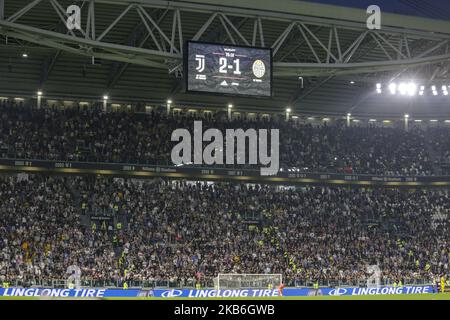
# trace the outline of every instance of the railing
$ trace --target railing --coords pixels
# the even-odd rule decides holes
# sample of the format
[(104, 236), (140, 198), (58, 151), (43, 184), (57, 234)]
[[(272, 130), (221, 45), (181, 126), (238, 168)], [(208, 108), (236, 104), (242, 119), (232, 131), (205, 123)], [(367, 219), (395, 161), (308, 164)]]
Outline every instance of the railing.
[[(132, 157), (118, 158), (108, 158), (106, 155), (91, 153), (87, 156), (82, 156), (82, 153), (70, 154), (71, 155), (60, 153), (50, 158), (42, 159), (42, 155), (33, 156), (29, 156), (25, 150), (18, 150), (8, 147), (2, 147), (0, 150), (0, 159), (10, 160), (41, 161), (66, 162), (82, 162), (89, 163), (108, 164), (148, 166), (166, 166), (173, 167), (174, 165), (168, 153), (166, 157), (155, 157), (152, 159), (141, 159)], [(339, 166), (321, 166), (313, 170), (298, 168), (293, 169), (294, 165), (289, 165), (281, 161), (280, 169), (286, 172), (302, 174), (327, 174), (348, 175), (396, 177), (400, 176), (407, 177), (432, 177), (437, 175), (437, 172), (422, 172), (415, 174), (394, 173), (389, 171), (383, 172), (368, 172), (359, 170), (355, 167), (351, 173), (345, 172), (344, 168)], [(247, 164), (215, 164), (213, 167), (205, 165), (198, 165), (188, 164), (183, 167), (193, 167), (207, 169), (251, 170), (259, 170), (259, 166)]]
[[(319, 280), (318, 283), (320, 287), (367, 287), (367, 281), (363, 280), (348, 281), (336, 280)], [(286, 286), (291, 287), (313, 287), (314, 283), (309, 280), (295, 280), (293, 281), (287, 281)], [(420, 285), (428, 285), (431, 283), (429, 280), (419, 279), (405, 279), (402, 283), (403, 286)], [(380, 281), (380, 286), (392, 286), (397, 280), (391, 279), (384, 279)]]
[(336, 174), (302, 173), (282, 171), (278, 172), (276, 176), (267, 176), (261, 175), (260, 171), (247, 169), (233, 170), (216, 167), (177, 166), (158, 166), (110, 163), (72, 162), (68, 162), (41, 160), (7, 159), (0, 158), (0, 171), (11, 172), (25, 172), (32, 171), (36, 173), (41, 172), (81, 174), (104, 174), (142, 178), (167, 177), (174, 179), (179, 178), (198, 180), (210, 180), (237, 181), (241, 182), (245, 179), (249, 183), (266, 183), (273, 182), (279, 184), (313, 184), (350, 185), (367, 186), (376, 185), (392, 187), (394, 186), (417, 187), (438, 186), (442, 187), (450, 186), (450, 176), (382, 176), (347, 174)]

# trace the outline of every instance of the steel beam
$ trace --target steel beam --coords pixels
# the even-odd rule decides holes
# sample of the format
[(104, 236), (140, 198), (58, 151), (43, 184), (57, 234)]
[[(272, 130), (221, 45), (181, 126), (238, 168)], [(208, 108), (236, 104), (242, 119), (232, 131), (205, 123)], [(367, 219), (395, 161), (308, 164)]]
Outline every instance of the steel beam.
[[(333, 79), (335, 77), (334, 75), (330, 75), (323, 80), (317, 85), (316, 85), (312, 88), (308, 89), (305, 93), (303, 89), (301, 93), (299, 89), (296, 91), (290, 100), (293, 101), (292, 105), (296, 104), (311, 94), (316, 90), (318, 89), (326, 83)], [(373, 49), (374, 48), (367, 48), (367, 51), (369, 51)], [(360, 55), (364, 55), (366, 53), (360, 53)], [(299, 94), (302, 93), (301, 95)]]
[[(183, 24), (181, 20), (182, 11), (211, 13), (207, 21), (203, 24), (192, 39), (199, 40), (217, 16), (223, 29), (232, 43), (251, 44), (239, 29), (237, 22), (248, 20), (253, 21), (252, 45), (256, 45), (259, 32), (259, 43), (264, 46), (263, 20), (288, 21), (287, 27), (272, 45), (275, 58), (275, 74), (287, 76), (298, 75), (299, 68), (304, 68), (301, 75), (312, 74), (317, 76), (393, 70), (399, 66), (414, 66), (430, 64), (445, 61), (446, 56), (441, 54), (441, 47), (448, 44), (450, 34), (423, 34), (425, 40), (438, 39), (437, 44), (430, 48), (430, 41), (425, 41), (427, 46), (421, 54), (410, 50), (408, 41), (418, 38), (418, 34), (405, 31), (395, 33), (395, 39), (401, 38), (400, 46), (394, 45), (389, 39), (394, 29), (384, 28), (380, 31), (370, 31), (371, 36), (377, 43), (389, 61), (371, 61), (363, 63), (350, 63), (354, 54), (361, 48), (366, 49), (367, 45), (365, 38), (369, 31), (361, 26), (341, 24), (332, 21), (318, 20), (296, 14), (274, 17), (270, 12), (247, 9), (238, 10), (232, 7), (205, 5), (208, 0), (196, 2), (165, 2), (157, 0), (134, 1), (116, 0), (118, 1), (95, 0), (96, 3), (105, 3), (127, 5), (118, 17), (96, 38), (95, 31), (95, 20), (97, 12), (93, 11), (94, 1), (90, 0), (86, 32), (82, 31), (84, 37), (77, 36), (78, 32), (69, 31), (72, 36), (65, 34), (28, 26), (6, 20), (0, 20), (1, 33), (38, 44), (48, 45), (54, 48), (63, 48), (69, 52), (82, 52), (86, 55), (107, 57), (112, 60), (170, 68), (182, 62), (183, 42)], [(104, 39), (134, 5), (156, 46), (156, 50), (137, 48), (133, 45), (125, 45), (103, 42)], [(296, 25), (317, 63), (311, 63), (307, 60), (297, 58), (297, 63), (285, 65), (282, 61), (296, 51), (291, 40)], [(166, 11), (173, 12), (173, 18), (171, 38), (167, 36), (160, 25), (144, 8), (157, 8), (164, 7)], [(338, 33), (338, 29), (349, 29), (362, 31), (359, 35), (343, 53), (342, 51), (342, 33)], [(15, 21), (25, 14), (33, 7), (39, 4), (41, 0), (35, 0), (8, 18)], [(49, 0), (55, 9), (61, 21), (65, 21), (65, 12), (57, 0)], [(328, 36), (326, 40), (314, 31), (313, 26), (320, 28), (327, 28)], [(387, 48), (394, 50), (400, 56), (394, 61)], [(333, 36), (335, 40), (337, 53), (333, 47)], [(283, 52), (283, 58), (277, 56), (277, 52)], [(215, 12), (211, 12), (211, 8), (222, 9)], [(318, 43), (313, 46), (311, 38)], [(178, 36), (179, 43), (175, 43)], [(283, 19), (288, 17), (292, 20)]]
[(259, 16), (257, 19), (258, 23), (258, 27), (260, 35), (260, 42), (262, 47), (265, 47), (265, 40), (263, 31), (262, 20)]
[(128, 11), (134, 7), (134, 5), (129, 5), (128, 7), (124, 9), (124, 10), (104, 31), (96, 40), (99, 41), (101, 41), (111, 30), (128, 12)]
[(57, 60), (63, 51), (59, 50), (56, 53), (47, 57), (43, 65), (41, 72), (39, 84), (41, 88), (47, 80), (56, 63)]
[(226, 32), (228, 37), (230, 40), (232, 44), (236, 44), (236, 42), (230, 31), (227, 26), (224, 20), (222, 15), (219, 15), (219, 19), (223, 27)]
[(393, 59), (389, 54), (387, 51), (380, 42), (375, 35), (371, 33), (370, 36), (371, 34), (371, 36), (377, 44), (382, 50), (388, 59), (389, 60), (393, 60)]
[[(331, 56), (335, 61), (339, 61), (338, 60), (332, 53), (317, 37), (314, 33), (309, 30), (309, 29), (305, 24), (301, 23), (301, 25), (316, 41), (327, 53), (327, 55)], [(331, 32), (331, 29), (330, 30)], [(331, 33), (330, 34), (331, 36)], [(330, 43), (331, 45), (331, 42)]]
[[(12, 35), (18, 38), (23, 38), (28, 41), (29, 38), (42, 39), (50, 39), (54, 41), (60, 41), (66, 44), (79, 45), (91, 48), (95, 48), (105, 50), (116, 50), (125, 54), (137, 56), (142, 56), (148, 59), (150, 58), (162, 60), (169, 59), (181, 59), (181, 54), (171, 54), (168, 52), (164, 52), (153, 50), (137, 48), (116, 44), (103, 42), (77, 37), (73, 37), (50, 31), (23, 25), (13, 23), (6, 21), (0, 21), (0, 26), (4, 27), (0, 31), (0, 32), (7, 35)], [(39, 44), (39, 42), (33, 41), (33, 43)]]
[(5, 18), (4, 14), (5, 10), (4, 12), (5, 5), (4, 7), (5, 1), (6, 0), (0, 0), (0, 20), (4, 20), (4, 16)]
[(43, 0), (35, 0), (29, 4), (11, 16), (6, 20), (10, 22), (14, 22), (17, 20), (33, 8), (41, 2)]
[(176, 14), (178, 23), (178, 28), (179, 46), (180, 52), (183, 52), (183, 45), (184, 41), (182, 27), (182, 23), (180, 10), (176, 10)]
[(330, 53), (332, 49), (332, 47), (333, 31), (331, 28), (329, 31), (328, 45), (327, 50), (327, 57), (326, 62), (327, 64), (330, 63)]
[(404, 34), (403, 36), (403, 41), (406, 51), (408, 59), (409, 58), (411, 58), (411, 54), (408, 41), (407, 37)]
[(321, 61), (312, 45), (311, 44), (308, 38), (303, 30), (301, 25), (297, 24), (297, 26), (302, 35), (308, 46), (310, 50), (313, 54), (318, 64), (321, 64)]
[(178, 9), (175, 11), (174, 12), (172, 22), (171, 42), (170, 51), (172, 54), (174, 51), (175, 44), (175, 39), (177, 23), (178, 16), (176, 15), (176, 11), (178, 11)]
[[(284, 61), (287, 57), (294, 53), (297, 49), (304, 47), (302, 46), (307, 42), (303, 39), (297, 43), (294, 48), (290, 49), (289, 52), (285, 53), (279, 60), (280, 62)], [(313, 32), (317, 32), (321, 30), (324, 27), (317, 27), (317, 28), (313, 30)]]
[[(195, 2), (181, 1), (147, 0), (94, 0), (98, 3), (113, 5), (125, 5), (136, 4), (143, 7), (169, 9), (179, 9), (183, 11), (198, 12), (220, 12), (226, 15), (232, 15), (250, 18), (261, 17), (268, 20), (279, 21), (297, 21), (313, 25), (334, 26), (356, 30), (362, 30), (366, 29), (365, 20), (366, 14), (364, 10), (347, 8), (317, 4), (308, 4), (304, 2), (296, 2), (295, 4), (291, 1), (285, 5), (280, 5), (279, 0), (272, 3), (268, 3), (264, 2), (264, 6), (261, 5), (259, 0), (253, 0), (255, 7), (261, 7), (258, 9), (249, 9), (249, 5), (243, 5), (241, 1), (233, 1), (233, 5), (227, 4), (227, 6), (217, 4), (212, 0), (196, 0)], [(412, 35), (437, 39), (441, 38), (450, 38), (450, 23), (446, 21), (441, 21), (407, 16), (395, 15), (385, 13), (383, 17), (383, 32), (388, 33)], [(324, 7), (335, 10), (330, 13), (322, 10), (318, 11), (317, 7)], [(335, 13), (336, 9), (339, 10), (341, 19), (336, 19)], [(347, 19), (342, 17), (349, 15), (351, 11), (353, 19)], [(402, 18), (402, 24), (398, 24), (399, 18)], [(274, 9), (269, 8), (274, 5)], [(323, 17), (329, 15), (329, 17)]]
[[(397, 48), (393, 45), (379, 33), (373, 33), (377, 36), (392, 49), (398, 54), (397, 58), (400, 59), (402, 57), (406, 59), (407, 57)], [(400, 43), (401, 43), (401, 39), (400, 38)], [(401, 45), (400, 44), (400, 49), (401, 47)]]
[(273, 52), (273, 56), (275, 57), (278, 51), (296, 24), (294, 21), (293, 23), (291, 23), (275, 41), (272, 45)]
[[(62, 53), (63, 52), (59, 49), (56, 53), (48, 55), (44, 62), (42, 66), (39, 85), (42, 88), (49, 77), (58, 59)], [(68, 31), (64, 22), (60, 21), (56, 28), (56, 29), (65, 30), (67, 35)], [(87, 25), (90, 26), (92, 19), (88, 19)], [(81, 6), (81, 8), (83, 8), (85, 4), (84, 2)], [(90, 5), (94, 4), (93, 3), (93, 0), (91, 0)], [(88, 35), (89, 31), (86, 32), (86, 38)], [(91, 10), (89, 10), (89, 15), (91, 12)]]
[[(125, 72), (128, 67), (130, 63), (116, 62), (112, 67), (109, 78), (110, 79), (107, 85), (107, 89), (113, 88), (124, 72)], [(142, 48), (146, 42), (147, 42), (150, 37), (150, 33), (146, 33), (148, 34), (143, 38), (136, 47)], [(167, 8), (166, 10), (162, 12), (160, 16), (158, 17), (157, 22), (158, 24), (162, 22), (162, 21), (166, 16), (169, 11)], [(144, 26), (141, 23), (134, 31), (133, 33), (137, 33), (139, 29)], [(127, 44), (131, 42), (133, 38), (133, 34), (131, 34), (128, 39)], [(153, 31), (151, 28), (149, 29)]]
[[(4, 21), (0, 21), (0, 25), (3, 27), (0, 31), (2, 34), (11, 36), (38, 44), (42, 44), (59, 49), (61, 48), (70, 52), (85, 55), (102, 57), (106, 59), (129, 62), (138, 64), (163, 68), (168, 68), (164, 64), (151, 61), (152, 59), (161, 60), (171, 59), (181, 61), (181, 55), (158, 51), (138, 48), (131, 48), (127, 46), (106, 43), (63, 35), (30, 27), (22, 26), (13, 29), (14, 31), (6, 28), (17, 25)], [(323, 74), (353, 74), (357, 73), (395, 70), (400, 67), (425, 65), (450, 60), (450, 54), (415, 59), (354, 63), (332, 64), (306, 63), (290, 63), (274, 62), (274, 71), (276, 75), (285, 76), (296, 76), (308, 74), (322, 75)], [(79, 49), (79, 45), (85, 45), (89, 47), (96, 47), (108, 52), (97, 52), (85, 51)], [(67, 44), (75, 44), (78, 48), (71, 47)], [(120, 53), (120, 54), (111, 54), (111, 52)]]
[(341, 44), (339, 39), (339, 35), (336, 26), (333, 26), (332, 29), (333, 29), (336, 41), (336, 44), (338, 52), (338, 58), (339, 56), (338, 62), (342, 62), (343, 56), (342, 57)]
[(256, 19), (253, 21), (253, 25), (252, 40), (252, 46), (256, 46), (256, 42), (258, 23)]
[(229, 19), (226, 15), (221, 14), (221, 15), (225, 21), (226, 22), (229, 24), (232, 29), (244, 43), (245, 45), (250, 46), (249, 42), (247, 40), (242, 34), (234, 25)]
[(341, 64), (332, 64), (302, 63), (288, 63), (278, 62), (274, 63), (274, 74), (280, 76), (299, 76), (312, 75), (341, 74), (339, 75), (348, 74), (369, 73), (376, 72), (397, 70), (403, 67), (415, 67), (425, 65), (427, 65), (450, 60), (450, 54), (444, 54), (444, 55), (415, 59), (397, 60), (377, 62), (365, 62)]
[(177, 31), (178, 29), (178, 39), (180, 48), (180, 52), (183, 52), (183, 29), (181, 21), (181, 15), (180, 10), (176, 10), (175, 12), (175, 16), (177, 17), (178, 26)]
[(419, 58), (424, 57), (438, 49), (445, 45), (446, 45), (450, 42), (447, 40), (446, 40), (442, 42), (420, 54), (416, 57)]
[(365, 31), (365, 32), (361, 34), (355, 42), (344, 52), (343, 56), (345, 57), (344, 62), (344, 63), (348, 63), (355, 53), (365, 38), (368, 33), (368, 31)]
[[(58, 2), (57, 0), (50, 0), (51, 5), (53, 6), (62, 23), (66, 24), (66, 12)], [(82, 36), (86, 36), (86, 34), (82, 28), (81, 29), (81, 25), (79, 31), (84, 35)], [(76, 37), (76, 36), (72, 30), (69, 30), (69, 33), (73, 35), (72, 36)]]
[(208, 19), (202, 26), (194, 36), (192, 39), (194, 41), (198, 41), (207, 29), (211, 24), (214, 19), (215, 19), (218, 14), (219, 13), (213, 13)]
[[(170, 45), (171, 43), (170, 39), (169, 39), (163, 31), (148, 13), (142, 6), (138, 6), (144, 15), (150, 22), (159, 33), (162, 38)], [(178, 53), (180, 52), (177, 48), (173, 48), (176, 53)]]
[[(143, 14), (139, 8), (137, 8), (137, 13), (138, 13), (140, 17), (142, 22), (146, 28), (149, 34), (149, 37), (151, 37), (156, 46), (159, 51), (166, 51), (161, 46), (153, 31), (154, 31), (154, 28), (151, 28), (148, 24)], [(173, 53), (172, 50), (171, 53)]]
[[(93, 40), (97, 40), (96, 37), (96, 28), (95, 9), (95, 0), (90, 0), (89, 7), (89, 11), (91, 15), (90, 25), (91, 29), (91, 39)], [(89, 32), (86, 33), (89, 34)]]
[[(254, 17), (259, 16), (265, 19), (270, 19), (280, 21), (301, 21), (305, 23), (327, 26), (333, 25), (361, 30), (366, 29), (366, 19), (367, 15), (365, 10), (330, 5), (284, 0), (270, 1), (250, 0), (251, 6), (248, 0), (244, 2), (240, 0), (229, 1), (224, 5), (217, 4), (217, 0), (174, 1), (156, 0), (95, 0), (99, 3), (103, 3), (119, 5), (134, 3), (140, 4), (145, 7), (162, 8), (178, 8), (185, 11), (198, 12), (223, 12), (221, 13), (245, 17)], [(413, 34), (421, 36), (432, 36), (431, 31), (438, 37), (445, 36), (450, 38), (450, 22), (388, 13), (383, 13), (383, 30), (387, 33), (398, 33)], [(339, 13), (339, 19), (336, 17)]]
[(294, 105), (300, 101), (308, 96), (317, 89), (330, 80), (335, 77), (332, 75), (331, 75), (323, 79), (317, 83), (312, 87), (308, 88), (304, 93), (299, 96), (295, 97), (294, 95), (294, 99), (289, 103), (293, 105)]

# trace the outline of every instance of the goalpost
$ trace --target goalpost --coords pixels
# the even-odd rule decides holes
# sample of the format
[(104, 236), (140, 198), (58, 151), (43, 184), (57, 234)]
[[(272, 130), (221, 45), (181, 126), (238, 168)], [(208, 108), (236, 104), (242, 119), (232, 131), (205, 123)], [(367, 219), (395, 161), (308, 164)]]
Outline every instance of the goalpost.
[(225, 289), (277, 289), (282, 283), (282, 274), (218, 274), (214, 281), (214, 286), (216, 290)]

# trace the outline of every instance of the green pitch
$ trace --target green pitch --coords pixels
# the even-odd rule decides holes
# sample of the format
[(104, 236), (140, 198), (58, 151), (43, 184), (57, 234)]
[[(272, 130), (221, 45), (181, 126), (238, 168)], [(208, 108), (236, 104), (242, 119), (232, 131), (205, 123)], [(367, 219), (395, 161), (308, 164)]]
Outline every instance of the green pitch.
[[(416, 294), (394, 295), (376, 295), (354, 296), (315, 296), (293, 297), (271, 297), (241, 298), (191, 298), (187, 299), (179, 298), (173, 298), (170, 300), (450, 300), (450, 293), (441, 293), (437, 294)], [(153, 298), (149, 297), (147, 298), (132, 298), (130, 299), (153, 300), (167, 300), (167, 298)], [(113, 298), (103, 298), (106, 299), (115, 299)]]
[[(309, 296), (301, 297), (286, 297), (264, 298), (229, 298), (231, 299), (223, 298), (191, 298), (187, 299), (179, 298), (173, 298), (169, 300), (181, 301), (186, 300), (450, 300), (450, 292), (445, 293), (433, 294), (416, 294), (394, 295), (376, 295), (354, 296), (317, 296), (313, 297)], [(164, 301), (170, 299), (166, 298), (139, 297), (135, 298), (100, 298), (96, 299), (78, 298), (50, 298), (28, 297), (0, 297), (0, 300), (58, 300), (56, 299), (63, 300), (159, 300)]]

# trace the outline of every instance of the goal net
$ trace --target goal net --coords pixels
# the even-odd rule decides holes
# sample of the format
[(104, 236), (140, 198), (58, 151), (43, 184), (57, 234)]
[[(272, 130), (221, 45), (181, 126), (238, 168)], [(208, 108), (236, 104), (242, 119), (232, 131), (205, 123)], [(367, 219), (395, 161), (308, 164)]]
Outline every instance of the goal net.
[(218, 274), (214, 281), (215, 289), (219, 290), (222, 289), (277, 289), (282, 283), (282, 274)]

